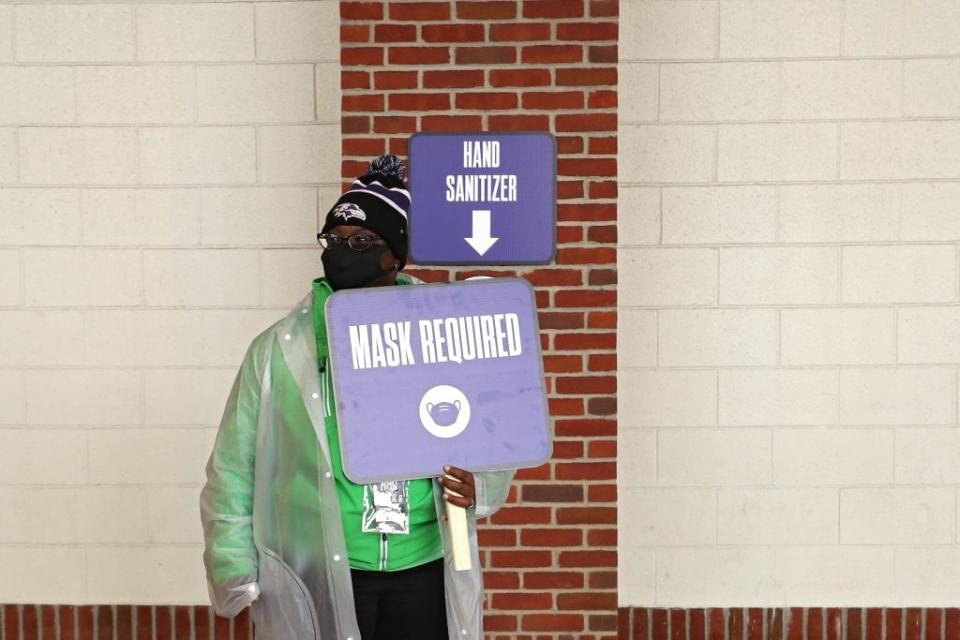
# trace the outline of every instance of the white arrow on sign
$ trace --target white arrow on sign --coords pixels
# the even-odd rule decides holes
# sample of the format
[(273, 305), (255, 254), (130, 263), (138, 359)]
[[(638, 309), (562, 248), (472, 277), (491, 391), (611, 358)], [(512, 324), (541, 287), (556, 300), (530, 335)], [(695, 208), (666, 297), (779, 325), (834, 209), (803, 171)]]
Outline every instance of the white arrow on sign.
[(481, 257), (483, 255), (500, 239), (496, 237), (491, 237), (491, 210), (472, 210), (472, 236), (464, 238)]

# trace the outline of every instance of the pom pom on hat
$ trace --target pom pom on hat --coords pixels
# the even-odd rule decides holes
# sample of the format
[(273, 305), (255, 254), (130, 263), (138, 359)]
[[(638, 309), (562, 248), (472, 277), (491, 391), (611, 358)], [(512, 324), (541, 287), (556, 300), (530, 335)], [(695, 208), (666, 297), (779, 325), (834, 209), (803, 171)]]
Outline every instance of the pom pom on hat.
[(406, 181), (406, 169), (402, 161), (396, 156), (392, 154), (386, 154), (373, 159), (369, 164), (366, 174), (371, 175), (377, 174), (387, 176), (394, 176), (402, 181)]

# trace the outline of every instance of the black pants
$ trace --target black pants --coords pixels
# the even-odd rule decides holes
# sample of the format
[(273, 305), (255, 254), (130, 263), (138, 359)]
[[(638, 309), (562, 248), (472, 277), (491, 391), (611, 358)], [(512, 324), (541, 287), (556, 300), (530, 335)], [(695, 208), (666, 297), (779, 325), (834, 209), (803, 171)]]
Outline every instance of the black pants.
[(445, 599), (443, 558), (409, 569), (391, 572), (371, 571), (351, 569), (355, 605), (362, 640), (448, 640)]

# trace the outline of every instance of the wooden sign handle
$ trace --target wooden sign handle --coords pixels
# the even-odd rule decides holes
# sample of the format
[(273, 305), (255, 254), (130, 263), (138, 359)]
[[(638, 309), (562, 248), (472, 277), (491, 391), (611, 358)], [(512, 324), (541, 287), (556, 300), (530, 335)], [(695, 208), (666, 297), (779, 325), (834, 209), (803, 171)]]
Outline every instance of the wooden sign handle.
[[(447, 519), (453, 554), (453, 567), (455, 571), (469, 571), (472, 567), (472, 560), (470, 551), (466, 509), (445, 501)], [(447, 491), (455, 496), (463, 497), (448, 489)], [(446, 477), (457, 480), (448, 474)]]

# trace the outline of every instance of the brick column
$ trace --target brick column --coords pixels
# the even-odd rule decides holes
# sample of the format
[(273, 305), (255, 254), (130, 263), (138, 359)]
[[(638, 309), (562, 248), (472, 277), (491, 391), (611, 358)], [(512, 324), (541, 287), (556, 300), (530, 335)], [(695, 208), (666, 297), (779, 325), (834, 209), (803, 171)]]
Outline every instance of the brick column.
[[(536, 287), (555, 440), (554, 456), (545, 466), (519, 472), (507, 506), (479, 527), (487, 600), (485, 623), (488, 638), (611, 638), (616, 636), (616, 208), (617, 0), (510, 0), (504, 1), (382, 2), (341, 2), (343, 177), (346, 181), (361, 173), (370, 157), (388, 151), (406, 157), (409, 137), (418, 131), (551, 131), (558, 145), (558, 251), (555, 264), (528, 268), (504, 267), (482, 271), (491, 275), (521, 275)], [(480, 271), (461, 268), (411, 267), (408, 271), (431, 282), (459, 279)]]

